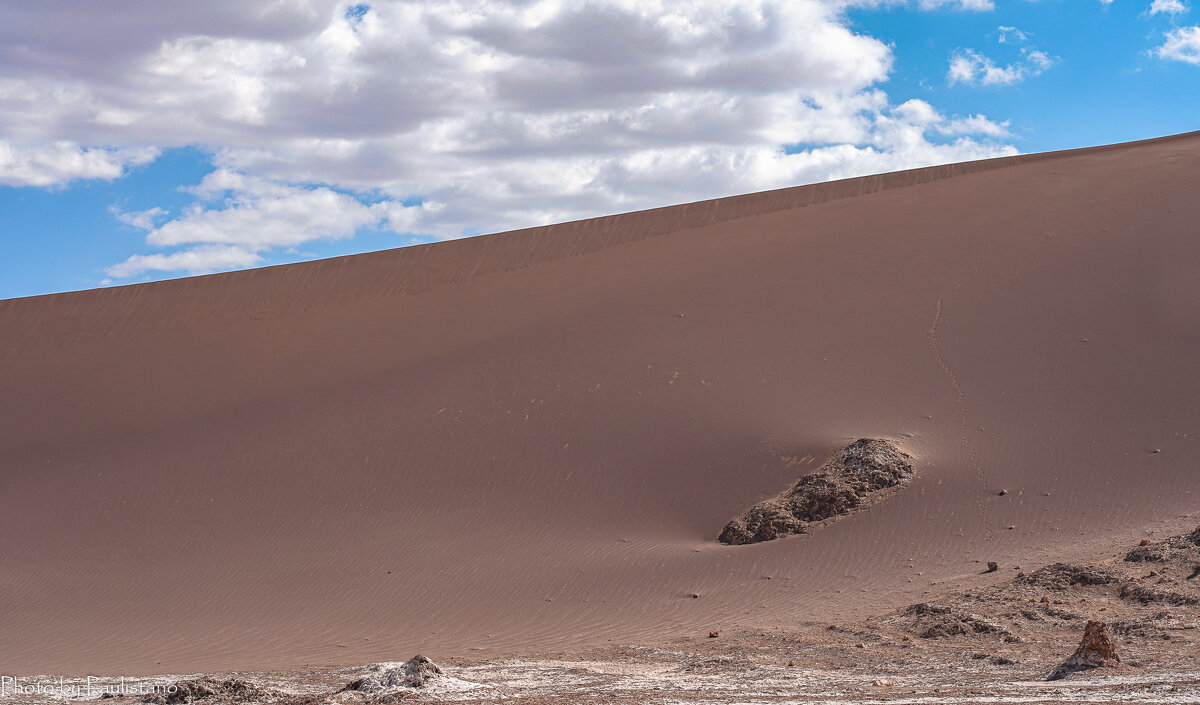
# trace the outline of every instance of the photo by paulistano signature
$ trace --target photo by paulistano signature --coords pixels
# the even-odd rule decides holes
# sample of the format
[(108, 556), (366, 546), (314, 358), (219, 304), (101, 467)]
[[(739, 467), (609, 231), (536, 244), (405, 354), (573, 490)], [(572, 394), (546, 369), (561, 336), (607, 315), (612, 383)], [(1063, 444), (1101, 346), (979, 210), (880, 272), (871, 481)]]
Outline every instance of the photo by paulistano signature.
[(88, 676), (84, 678), (68, 678), (60, 676), (56, 679), (40, 677), (36, 679), (10, 676), (0, 676), (0, 697), (24, 696), (48, 698), (94, 698), (107, 695), (111, 697), (130, 695), (142, 695), (159, 694), (172, 695), (179, 690), (177, 685), (158, 682), (146, 681), (121, 677), (117, 679)]

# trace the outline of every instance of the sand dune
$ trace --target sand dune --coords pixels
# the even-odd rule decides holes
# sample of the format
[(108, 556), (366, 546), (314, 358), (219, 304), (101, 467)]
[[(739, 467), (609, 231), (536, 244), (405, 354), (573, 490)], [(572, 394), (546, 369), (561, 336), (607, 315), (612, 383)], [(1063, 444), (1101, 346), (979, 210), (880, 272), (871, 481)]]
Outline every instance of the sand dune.
[[(0, 302), (0, 590), (5, 604), (0, 663), (17, 672), (173, 672), (401, 660), (419, 651), (432, 657), (553, 650), (614, 640), (651, 642), (718, 626), (758, 627), (860, 617), (941, 591), (992, 583), (976, 561), (1028, 564), (1090, 556), (1153, 525), (1181, 529), (1200, 504), (1200, 276), (1200, 133), (1126, 145), (939, 167), (771, 192), (419, 247), (229, 274)], [(890, 439), (912, 456), (917, 475), (902, 493), (809, 534), (748, 546), (721, 546), (715, 539), (730, 516), (780, 491), (859, 437)]]

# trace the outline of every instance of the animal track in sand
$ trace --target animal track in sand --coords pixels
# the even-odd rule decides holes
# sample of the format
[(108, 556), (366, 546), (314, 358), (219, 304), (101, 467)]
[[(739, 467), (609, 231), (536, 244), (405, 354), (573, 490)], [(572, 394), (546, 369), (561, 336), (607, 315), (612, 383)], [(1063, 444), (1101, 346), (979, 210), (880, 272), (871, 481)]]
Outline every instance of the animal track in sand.
[[(942, 316), (945, 297), (949, 293), (958, 289), (959, 285), (955, 284), (950, 290), (942, 294), (937, 301), (933, 320), (928, 335), (929, 344), (935, 360), (949, 379), (955, 394), (958, 409), (960, 442), (968, 454), (978, 483), (984, 491), (987, 487), (986, 473), (970, 440), (968, 432), (968, 415), (964, 390), (958, 375), (945, 358), (940, 348), (937, 337), (937, 330)], [(986, 503), (981, 492), (975, 502), (978, 512), (982, 519), (987, 540), (992, 540), (993, 533)]]

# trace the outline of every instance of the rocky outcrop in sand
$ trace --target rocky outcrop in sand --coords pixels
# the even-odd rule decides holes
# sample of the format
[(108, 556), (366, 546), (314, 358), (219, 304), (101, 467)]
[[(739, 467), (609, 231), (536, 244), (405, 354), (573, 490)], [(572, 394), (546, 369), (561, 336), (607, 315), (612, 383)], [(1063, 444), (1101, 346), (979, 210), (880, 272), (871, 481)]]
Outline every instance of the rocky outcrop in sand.
[(1200, 604), (1200, 596), (1182, 593), (1177, 591), (1153, 586), (1141, 585), (1130, 582), (1122, 585), (1119, 597), (1124, 600), (1136, 601), (1142, 604), (1158, 603), (1179, 606), (1191, 606)]
[(933, 639), (976, 634), (989, 634), (999, 636), (1006, 642), (1019, 642), (1020, 638), (1000, 625), (975, 614), (933, 603), (917, 603), (906, 608), (905, 613), (915, 618), (911, 629), (921, 638)]
[(403, 689), (421, 688), (442, 676), (443, 672), (441, 668), (429, 659), (421, 655), (417, 655), (405, 663), (389, 662), (372, 664), (366, 667), (364, 675), (349, 683), (343, 690), (374, 694), (385, 693)]
[(1108, 632), (1105, 622), (1088, 620), (1081, 643), (1073, 655), (1061, 664), (1048, 676), (1047, 680), (1056, 680), (1078, 671), (1118, 665), (1120, 661)]
[(1138, 546), (1128, 552), (1125, 557), (1125, 562), (1166, 562), (1182, 555), (1195, 557), (1200, 546), (1200, 526), (1193, 531), (1188, 534), (1172, 537), (1156, 542), (1145, 540)]
[(1116, 578), (1107, 571), (1093, 566), (1082, 566), (1066, 563), (1054, 563), (1039, 569), (1030, 574), (1019, 579), (1023, 583), (1056, 590), (1065, 590), (1074, 586), (1083, 586), (1106, 585), (1116, 582)]
[(754, 506), (728, 522), (718, 539), (721, 543), (735, 545), (763, 542), (787, 535), (805, 533), (809, 524), (846, 514), (867, 504), (887, 490), (906, 484), (914, 475), (911, 457), (887, 440), (859, 439), (845, 448), (814, 472), (801, 478), (790, 490)]

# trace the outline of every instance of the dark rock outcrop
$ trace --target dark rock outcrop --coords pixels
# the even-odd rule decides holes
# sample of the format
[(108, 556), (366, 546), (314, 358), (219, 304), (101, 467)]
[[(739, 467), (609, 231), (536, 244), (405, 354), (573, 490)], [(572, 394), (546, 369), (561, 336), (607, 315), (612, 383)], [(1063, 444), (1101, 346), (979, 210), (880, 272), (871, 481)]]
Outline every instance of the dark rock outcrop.
[(904, 614), (915, 617), (912, 630), (918, 637), (928, 639), (946, 638), (979, 634), (1001, 636), (1006, 642), (1020, 642), (1020, 638), (1000, 625), (989, 621), (980, 616), (946, 606), (933, 603), (917, 603), (907, 607)]
[(1188, 534), (1172, 537), (1156, 542), (1144, 541), (1138, 546), (1128, 552), (1124, 560), (1128, 562), (1166, 562), (1172, 560), (1180, 554), (1191, 554), (1195, 549), (1200, 548), (1200, 526)]
[(1166, 589), (1161, 589), (1151, 586), (1140, 585), (1130, 582), (1122, 585), (1119, 597), (1124, 600), (1134, 601), (1143, 604), (1160, 603), (1181, 606), (1188, 606), (1200, 604), (1200, 597), (1194, 596)]
[(1025, 583), (1056, 590), (1064, 590), (1073, 586), (1107, 585), (1118, 581), (1115, 577), (1106, 571), (1090, 566), (1081, 566), (1065, 563), (1055, 563), (1037, 570), (1018, 580)]
[(718, 539), (721, 543), (735, 545), (763, 542), (791, 534), (805, 533), (809, 524), (846, 514), (868, 503), (883, 491), (906, 484), (914, 475), (911, 457), (886, 440), (860, 439), (849, 445), (813, 473), (802, 477), (790, 490), (750, 508), (726, 524)]
[(1105, 622), (1088, 620), (1081, 643), (1073, 655), (1061, 664), (1048, 676), (1047, 680), (1056, 680), (1078, 671), (1118, 665), (1120, 661), (1108, 632)]

